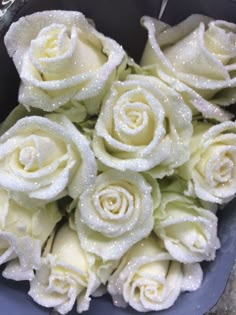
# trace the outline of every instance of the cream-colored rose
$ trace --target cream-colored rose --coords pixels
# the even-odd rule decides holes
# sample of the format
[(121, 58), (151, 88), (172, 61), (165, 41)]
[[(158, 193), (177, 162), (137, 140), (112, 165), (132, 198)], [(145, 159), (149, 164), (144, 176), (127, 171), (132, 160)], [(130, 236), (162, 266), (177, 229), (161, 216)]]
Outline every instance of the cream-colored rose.
[(178, 170), (179, 175), (188, 181), (188, 188), (187, 195), (196, 196), (201, 199), (208, 202), (221, 204), (227, 202), (235, 196), (236, 192), (236, 122), (230, 121), (215, 125), (201, 122), (194, 124), (194, 133), (192, 138), (190, 147), (191, 153), (190, 159)]
[(153, 205), (151, 193), (152, 188), (145, 180), (143, 176), (134, 172), (122, 172), (114, 170), (110, 170), (103, 173), (98, 176), (94, 185), (82, 194), (75, 214), (75, 223), (82, 247), (88, 251), (101, 257), (104, 261), (120, 259), (129, 248), (143, 238), (151, 233), (153, 226)]
[(217, 234), (217, 216), (209, 210), (202, 208), (198, 200), (185, 196), (181, 190), (179, 180), (176, 180), (175, 185), (177, 189), (173, 189), (173, 185), (163, 190), (161, 190), (162, 200), (159, 206), (155, 209), (154, 216), (155, 220), (154, 227), (154, 233), (163, 240), (165, 247), (172, 257), (173, 257), (178, 261), (184, 263), (191, 263), (200, 262), (204, 260), (214, 260), (216, 251), (220, 246)]
[(16, 194), (21, 201), (31, 198), (43, 203), (58, 199), (67, 194), (76, 199), (88, 186), (94, 182), (96, 174), (96, 164), (94, 156), (88, 142), (85, 138), (65, 116), (57, 114), (51, 114), (46, 117), (33, 116), (20, 119), (7, 131), (0, 137), (0, 185)]
[(1, 204), (0, 209), (0, 265), (4, 263), (9, 262), (3, 272), (4, 277), (16, 280), (28, 280), (32, 279), (34, 275), (33, 270), (38, 268), (40, 263), (41, 249), (50, 234), (61, 217), (60, 213), (57, 208), (56, 204), (52, 203), (42, 207), (34, 207), (30, 208), (25, 206), (19, 205), (11, 196), (10, 192), (0, 188), (0, 200)]
[(118, 268), (109, 280), (108, 291), (112, 296), (114, 305), (119, 306), (124, 306), (129, 305), (138, 311), (142, 312), (155, 311), (166, 309), (172, 306), (182, 291), (194, 291), (200, 287), (202, 280), (202, 271), (199, 264), (189, 264), (183, 265), (176, 261), (159, 245), (159, 240), (153, 235), (135, 245), (123, 258)]
[(127, 79), (123, 82), (115, 82), (102, 108), (95, 127), (95, 132), (93, 142), (93, 148), (96, 156), (101, 162), (107, 166), (124, 171), (129, 170), (139, 172), (149, 171), (154, 177), (160, 178), (172, 174), (174, 169), (184, 163), (189, 158), (189, 151), (188, 147), (192, 132), (191, 115), (191, 111), (185, 103), (183, 99), (179, 94), (155, 77), (142, 75), (128, 75)]
[[(54, 237), (49, 240), (44, 254), (42, 260), (40, 269), (36, 273), (35, 278), (31, 281), (29, 295), (39, 304), (46, 307), (54, 307), (59, 313), (64, 314), (68, 313), (73, 307), (77, 300), (77, 311), (80, 313), (88, 309), (91, 300), (90, 295), (96, 292), (102, 282), (99, 276), (103, 275), (103, 280), (107, 281), (108, 277), (107, 270), (107, 266), (98, 261), (94, 256), (91, 256), (84, 251), (81, 246), (78, 238), (76, 232), (71, 229), (67, 224), (61, 227)], [(113, 270), (108, 266), (108, 271), (109, 273)]]
[(121, 46), (111, 39), (96, 31), (94, 27), (88, 22), (82, 13), (70, 11), (46, 11), (42, 12), (38, 12), (20, 19), (16, 22), (12, 24), (5, 38), (5, 43), (9, 54), (13, 59), (19, 73), (22, 83), (19, 94), (19, 101), (27, 107), (35, 107), (40, 108), (46, 111), (54, 111), (73, 100), (78, 101), (78, 106), (85, 105), (89, 114), (94, 114), (98, 112), (101, 100), (113, 80), (115, 80), (117, 73), (117, 69), (122, 63), (125, 57), (125, 53)]
[(193, 15), (172, 28), (161, 21), (148, 17), (143, 17), (142, 23), (148, 31), (148, 42), (144, 51), (141, 63), (144, 66), (156, 65), (156, 71), (161, 78), (163, 73), (170, 77), (174, 77), (189, 86), (197, 92), (203, 97), (211, 102), (221, 105), (228, 105), (236, 102), (236, 78), (235, 74), (236, 66), (236, 25), (228, 22), (219, 20), (215, 21), (208, 17), (200, 15)]

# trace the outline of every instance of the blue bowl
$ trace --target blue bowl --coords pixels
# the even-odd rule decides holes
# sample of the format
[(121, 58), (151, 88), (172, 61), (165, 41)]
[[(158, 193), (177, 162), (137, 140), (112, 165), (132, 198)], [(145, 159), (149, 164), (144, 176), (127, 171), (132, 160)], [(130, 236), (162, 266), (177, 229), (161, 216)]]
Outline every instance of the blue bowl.
[[(12, 62), (8, 56), (3, 43), (3, 37), (10, 23), (25, 15), (38, 11), (53, 9), (59, 9), (80, 11), (94, 20), (98, 29), (105, 34), (112, 37), (122, 44), (129, 54), (138, 61), (140, 57), (146, 41), (146, 33), (141, 27), (139, 21), (141, 16), (148, 15), (157, 17), (161, 6), (161, 0), (79, 0), (50, 0), (17, 0), (0, 1), (0, 61), (1, 65), (0, 78), (0, 95), (1, 105), (0, 120), (1, 122), (17, 103), (17, 97), (19, 82), (19, 77)], [(224, 290), (236, 257), (236, 199), (219, 212), (219, 237), (221, 241), (221, 249), (217, 251), (217, 258), (212, 262), (202, 264), (204, 272), (204, 279), (201, 288), (194, 292), (181, 294), (174, 306), (168, 310), (156, 313), (160, 315), (181, 315), (185, 314), (202, 315), (213, 307), (220, 297)], [(223, 19), (236, 23), (236, 0), (200, 0), (196, 1), (178, 0), (178, 6), (174, 0), (170, 0), (163, 15), (163, 20), (170, 24), (175, 24), (184, 19), (192, 13), (198, 13), (208, 15), (216, 19)], [(16, 282), (4, 279), (0, 275), (0, 314), (23, 315), (50, 315), (52, 310), (43, 308), (35, 304), (27, 294), (29, 287), (28, 282)], [(103, 298), (93, 299), (90, 309), (85, 315), (104, 315), (111, 314), (116, 315), (139, 314), (130, 308), (124, 309), (113, 307), (110, 296), (104, 296)], [(68, 314), (76, 315), (75, 309)], [(6, 14), (1, 16), (1, 12)]]

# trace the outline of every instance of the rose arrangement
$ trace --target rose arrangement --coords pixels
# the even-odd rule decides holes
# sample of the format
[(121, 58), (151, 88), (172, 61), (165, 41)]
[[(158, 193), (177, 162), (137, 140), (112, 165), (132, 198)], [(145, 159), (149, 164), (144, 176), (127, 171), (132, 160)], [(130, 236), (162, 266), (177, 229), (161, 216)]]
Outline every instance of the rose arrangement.
[(1, 125), (0, 150), (0, 264), (6, 263), (2, 276), (15, 280), (28, 280), (30, 284), (29, 295), (42, 306), (55, 308), (61, 314), (67, 314), (77, 302), (78, 313), (89, 309), (91, 298), (107, 292), (111, 295), (115, 306), (129, 306), (141, 312), (164, 310), (172, 306), (182, 291), (194, 291), (200, 287), (204, 275), (199, 263), (214, 259), (220, 246), (217, 234), (217, 217), (214, 209), (232, 199), (236, 192), (236, 124), (231, 113), (224, 108), (236, 101), (236, 25), (222, 21), (216, 21), (204, 16), (194, 15), (173, 27), (151, 17), (142, 17), (142, 23), (148, 32), (148, 40), (139, 66), (132, 60), (118, 43), (98, 32), (82, 13), (66, 11), (44, 11), (27, 16), (12, 24), (5, 37), (6, 48), (13, 60), (20, 77), (19, 104)]

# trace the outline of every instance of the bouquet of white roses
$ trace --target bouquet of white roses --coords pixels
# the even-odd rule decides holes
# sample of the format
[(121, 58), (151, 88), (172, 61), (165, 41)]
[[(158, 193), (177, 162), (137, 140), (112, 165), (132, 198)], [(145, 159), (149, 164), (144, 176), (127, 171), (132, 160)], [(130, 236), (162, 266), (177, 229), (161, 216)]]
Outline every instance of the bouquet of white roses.
[(113, 297), (114, 305), (124, 307), (128, 305), (141, 312), (167, 309), (173, 305), (181, 292), (197, 290), (201, 285), (203, 274), (200, 263), (214, 259), (220, 244), (217, 234), (217, 206), (229, 202), (236, 193), (236, 124), (231, 113), (224, 108), (236, 102), (236, 25), (223, 21), (215, 21), (206, 16), (194, 15), (173, 27), (151, 17), (142, 17), (142, 23), (148, 32), (148, 40), (139, 66), (134, 62), (117, 42), (97, 31), (92, 21), (86, 19), (82, 13), (70, 11), (44, 11), (24, 17), (12, 24), (5, 37), (5, 44), (20, 76), (19, 104), (1, 125), (0, 150), (0, 194), (2, 202), (0, 209), (0, 264), (7, 263), (2, 276), (15, 280), (28, 280), (30, 284), (29, 295), (40, 305), (54, 308), (61, 314), (67, 314), (77, 301), (78, 313), (89, 309), (91, 296), (99, 296), (107, 292)]

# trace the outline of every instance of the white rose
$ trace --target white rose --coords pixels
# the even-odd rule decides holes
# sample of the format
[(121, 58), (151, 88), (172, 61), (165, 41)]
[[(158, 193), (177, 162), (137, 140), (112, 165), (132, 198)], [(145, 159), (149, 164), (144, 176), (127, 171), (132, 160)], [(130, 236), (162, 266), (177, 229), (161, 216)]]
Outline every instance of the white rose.
[[(78, 313), (88, 310), (91, 298), (90, 297), (91, 294), (95, 293), (102, 281), (98, 275), (102, 273), (104, 282), (108, 279), (107, 271), (104, 272), (107, 266), (98, 262), (94, 257), (87, 254), (82, 248), (76, 233), (66, 224), (61, 227), (54, 237), (51, 237), (48, 242), (41, 264), (40, 268), (36, 273), (35, 278), (31, 281), (29, 295), (39, 304), (46, 307), (54, 307), (60, 314), (65, 314), (72, 309), (77, 300), (77, 309)], [(104, 280), (104, 273), (106, 275)], [(111, 267), (109, 271), (111, 273)]]
[(0, 265), (4, 263), (9, 262), (3, 273), (4, 277), (16, 280), (28, 280), (32, 279), (34, 275), (33, 270), (38, 268), (40, 263), (41, 249), (50, 234), (61, 217), (59, 212), (55, 203), (49, 204), (43, 207), (38, 207), (30, 208), (19, 205), (16, 201), (12, 199), (10, 193), (0, 188), (0, 199), (1, 203), (0, 210)]
[(82, 13), (69, 11), (44, 11), (27, 16), (12, 24), (5, 38), (5, 43), (9, 54), (13, 59), (19, 73), (20, 77), (23, 82), (19, 94), (19, 101), (27, 107), (35, 107), (40, 108), (46, 111), (54, 111), (65, 104), (72, 99), (74, 99), (86, 106), (89, 113), (94, 114), (98, 112), (101, 100), (105, 92), (111, 83), (116, 78), (117, 68), (122, 62), (125, 56), (125, 53), (121, 46), (111, 39), (106, 37), (97, 31), (88, 22)]
[(96, 164), (94, 156), (86, 139), (65, 116), (57, 114), (50, 114), (47, 118), (36, 116), (26, 117), (18, 120), (16, 124), (3, 134), (0, 139), (0, 185), (5, 188), (10, 190), (20, 196), (19, 198), (33, 198), (42, 202), (47, 202), (51, 200), (55, 200), (67, 194), (75, 198), (91, 184), (95, 180), (96, 172)]
[(118, 268), (109, 280), (108, 291), (111, 295), (116, 306), (125, 306), (128, 304), (139, 312), (157, 311), (169, 308), (174, 304), (179, 295), (183, 291), (194, 291), (200, 287), (202, 280), (202, 271), (199, 264), (189, 264), (183, 265), (176, 261), (164, 250), (160, 247), (158, 239), (154, 236), (150, 237), (136, 244), (123, 258)]
[(236, 122), (232, 122), (228, 121), (217, 125), (213, 125), (206, 123), (197, 123), (194, 127), (194, 133), (192, 138), (190, 147), (191, 153), (190, 159), (178, 170), (179, 175), (188, 181), (188, 190), (186, 193), (191, 196), (196, 196), (201, 199), (208, 202), (221, 204), (227, 202), (234, 197), (236, 190)]
[[(154, 216), (155, 220), (154, 227), (154, 233), (163, 240), (165, 247), (172, 257), (173, 257), (178, 261), (184, 263), (191, 263), (200, 262), (204, 260), (214, 260), (216, 251), (220, 246), (217, 236), (217, 217), (209, 210), (202, 208), (197, 200), (185, 196), (180, 190), (174, 191), (172, 187), (166, 190), (162, 190), (162, 200), (159, 206), (155, 209)], [(177, 179), (176, 185), (178, 188), (179, 182)]]
[(114, 170), (110, 170), (99, 175), (96, 180), (94, 185), (82, 194), (75, 214), (75, 221), (78, 234), (82, 247), (88, 251), (102, 257), (103, 261), (110, 260), (120, 259), (123, 254), (133, 245), (145, 237), (152, 231), (153, 225), (153, 205), (151, 193), (152, 188), (145, 180), (142, 175), (134, 172), (121, 172)]
[(129, 170), (139, 172), (149, 171), (154, 177), (163, 177), (172, 174), (174, 169), (185, 162), (189, 156), (188, 147), (192, 132), (191, 116), (191, 112), (180, 95), (155, 77), (140, 75), (128, 75), (127, 79), (123, 82), (115, 82), (102, 108), (95, 127), (95, 133), (93, 141), (93, 147), (96, 157), (104, 164), (110, 167), (124, 171)]
[(236, 25), (228, 22), (219, 20), (215, 21), (208, 17), (200, 15), (193, 15), (172, 28), (161, 21), (148, 17), (143, 17), (142, 22), (144, 26), (148, 31), (149, 38), (141, 62), (142, 66), (150, 66), (155, 64), (157, 72), (161, 77), (163, 72), (169, 76), (174, 77), (183, 82), (199, 93), (203, 97), (211, 102), (221, 105), (228, 105), (236, 102), (236, 79), (235, 75), (236, 65)]

